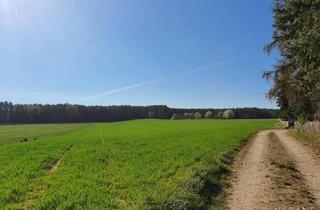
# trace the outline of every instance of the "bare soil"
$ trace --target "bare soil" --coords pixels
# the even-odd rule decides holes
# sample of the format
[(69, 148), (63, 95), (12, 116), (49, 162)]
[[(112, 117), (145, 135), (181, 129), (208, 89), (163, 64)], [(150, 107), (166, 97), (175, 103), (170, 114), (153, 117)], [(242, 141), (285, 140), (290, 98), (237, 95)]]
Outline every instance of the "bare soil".
[(278, 130), (269, 130), (261, 131), (245, 150), (236, 160), (232, 170), (231, 184), (227, 191), (227, 199), (224, 208), (241, 210), (256, 209), (320, 209), (320, 160), (318, 155), (310, 148), (306, 145), (290, 136), (288, 130), (280, 129)]

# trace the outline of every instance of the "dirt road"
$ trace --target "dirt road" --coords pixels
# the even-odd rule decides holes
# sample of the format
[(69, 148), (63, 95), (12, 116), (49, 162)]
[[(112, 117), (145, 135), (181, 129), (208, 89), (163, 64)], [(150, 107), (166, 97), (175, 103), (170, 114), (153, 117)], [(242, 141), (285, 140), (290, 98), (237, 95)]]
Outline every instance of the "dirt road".
[(247, 210), (252, 209), (279, 209), (320, 209), (320, 157), (310, 148), (301, 141), (296, 140), (288, 134), (288, 130), (267, 130), (259, 133), (252, 142), (238, 158), (234, 165), (231, 186), (228, 190), (226, 206), (227, 209)]

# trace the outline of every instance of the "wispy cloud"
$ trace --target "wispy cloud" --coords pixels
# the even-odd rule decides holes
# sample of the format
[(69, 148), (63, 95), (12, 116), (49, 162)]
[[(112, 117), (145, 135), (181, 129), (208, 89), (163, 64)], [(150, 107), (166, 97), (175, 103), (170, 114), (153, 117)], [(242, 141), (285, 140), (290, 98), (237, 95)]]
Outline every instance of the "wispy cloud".
[(134, 84), (119, 88), (105, 91), (97, 94), (81, 98), (78, 99), (73, 101), (74, 103), (91, 100), (95, 99), (121, 92), (135, 88), (136, 88), (149, 85), (166, 80), (174, 78), (185, 75), (191, 73), (209, 69), (215, 67), (227, 64), (238, 62), (243, 60), (246, 58), (241, 58), (239, 59), (235, 59), (219, 62), (213, 64), (201, 66), (190, 69), (166, 76), (158, 78), (158, 79), (146, 81), (139, 83)]

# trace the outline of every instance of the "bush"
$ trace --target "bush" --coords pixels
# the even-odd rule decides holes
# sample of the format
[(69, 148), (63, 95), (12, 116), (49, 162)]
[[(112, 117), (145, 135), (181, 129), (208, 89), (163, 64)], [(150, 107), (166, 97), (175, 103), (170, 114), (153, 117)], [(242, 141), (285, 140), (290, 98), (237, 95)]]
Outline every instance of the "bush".
[(303, 117), (298, 117), (298, 121), (297, 119), (298, 123), (300, 123), (302, 125), (303, 125), (308, 121)]
[(219, 111), (216, 116), (217, 119), (222, 119), (223, 117), (224, 112), (223, 111)]
[(201, 119), (202, 117), (201, 113), (197, 112), (196, 112), (194, 116), (196, 120), (197, 119)]
[(193, 113), (184, 113), (183, 115), (183, 119), (194, 119), (195, 118), (195, 114)]
[(173, 114), (171, 118), (171, 120), (174, 120), (181, 119), (181, 116), (178, 114)]
[(210, 111), (207, 111), (205, 114), (205, 118), (207, 119), (211, 119), (213, 115), (214, 114)]
[(234, 112), (231, 110), (226, 110), (223, 114), (223, 118), (228, 119), (230, 119), (234, 117)]

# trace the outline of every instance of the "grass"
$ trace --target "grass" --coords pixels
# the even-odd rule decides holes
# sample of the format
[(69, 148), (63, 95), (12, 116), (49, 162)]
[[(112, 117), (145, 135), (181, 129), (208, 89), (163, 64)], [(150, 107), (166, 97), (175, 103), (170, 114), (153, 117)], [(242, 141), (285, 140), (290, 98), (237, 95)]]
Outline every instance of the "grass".
[(306, 141), (309, 144), (318, 151), (320, 151), (320, 137), (313, 134), (297, 130), (292, 130), (291, 133), (293, 136), (300, 140)]
[(73, 131), (87, 127), (90, 124), (82, 124), (78, 123), (80, 124), (50, 124), (18, 125), (1, 125), (0, 128), (0, 145), (4, 144), (20, 142), (23, 142), (31, 140), (36, 140), (40, 137), (44, 137), (61, 135), (69, 133)]
[[(7, 139), (0, 137), (0, 142), (17, 142), (0, 146), (0, 209), (168, 209), (201, 209), (213, 202), (211, 198), (220, 192), (232, 153), (251, 135), (261, 129), (272, 127), (277, 122), (273, 120), (187, 120), (183, 121), (155, 120), (138, 120), (122, 122), (94, 124), (58, 134), (50, 132), (50, 125), (44, 125), (43, 130), (37, 141), (20, 142), (11, 137)], [(21, 133), (16, 136), (28, 138), (34, 136), (32, 132)], [(7, 129), (13, 131), (15, 126), (6, 126), (1, 128), (3, 132)], [(44, 132), (48, 128), (48, 135)]]

